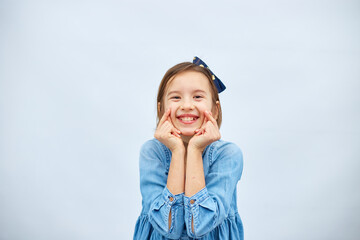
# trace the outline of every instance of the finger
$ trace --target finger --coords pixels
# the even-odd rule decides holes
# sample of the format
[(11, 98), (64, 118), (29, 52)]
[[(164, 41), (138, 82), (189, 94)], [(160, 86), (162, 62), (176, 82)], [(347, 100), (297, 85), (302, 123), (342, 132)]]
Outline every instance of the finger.
[(174, 127), (168, 119), (163, 123), (163, 124), (160, 129), (162, 130), (160, 131), (166, 134), (171, 134), (176, 133), (178, 135), (182, 132), (180, 131)]
[(205, 113), (207, 117), (213, 124), (217, 126), (217, 122), (216, 121), (213, 117), (211, 113), (212, 112), (206, 111), (205, 112)]
[(181, 136), (175, 132), (171, 133), (171, 135), (177, 137), (177, 138), (181, 138)]
[(200, 129), (204, 127), (206, 124), (208, 120), (204, 111), (204, 118), (202, 123)]
[(155, 134), (157, 137), (155, 138), (162, 138), (168, 134), (170, 133), (171, 129), (171, 124), (167, 121), (165, 121), (160, 124), (160, 121), (159, 123), (156, 130)]
[(167, 118), (167, 119), (169, 122), (169, 124), (170, 122), (173, 127), (174, 125), (174, 123), (172, 122), (170, 114), (169, 114)]
[(204, 123), (202, 127), (202, 129), (204, 129), (205, 130), (207, 126), (209, 121), (210, 121), (209, 114), (206, 113), (207, 111), (204, 112), (205, 118), (204, 119)]
[(221, 138), (221, 136), (219, 130), (216, 125), (215, 125), (211, 123), (210, 122), (207, 128), (207, 130), (209, 134), (209, 136), (215, 140), (217, 140)]
[(204, 125), (204, 126), (200, 128), (196, 135), (201, 135), (205, 133), (206, 131), (206, 125)]
[(172, 130), (178, 133), (179, 134), (181, 134), (181, 131), (176, 128), (173, 123), (170, 116), (168, 116), (167, 120), (170, 125), (171, 125)]
[(176, 128), (175, 128), (170, 115), (172, 114), (170, 114), (171, 112), (169, 108), (165, 114), (164, 112), (164, 115), (162, 119), (165, 118), (163, 122), (168, 121), (173, 128), (177, 130), (175, 131), (179, 133), (180, 135), (181, 131), (180, 131)]
[(171, 131), (173, 135), (176, 135), (174, 136), (180, 137), (180, 133), (181, 133), (179, 130), (174, 127), (172, 127), (172, 131)]
[(201, 134), (205, 134), (207, 131), (206, 132), (206, 127), (204, 127), (201, 132)]
[(161, 126), (167, 119), (170, 114), (170, 108), (166, 110), (161, 119), (162, 120), (160, 120), (158, 125)]
[(204, 128), (207, 121), (205, 116), (202, 124), (200, 127), (200, 128), (197, 129), (193, 132), (196, 134), (200, 132), (201, 134), (201, 132)]
[(161, 138), (167, 138), (171, 132), (172, 127), (171, 126), (168, 122), (164, 122), (164, 124), (157, 129), (157, 135)]
[(194, 135), (198, 136), (203, 134), (204, 130), (203, 128), (199, 129), (198, 129), (197, 133)]
[(203, 126), (202, 124), (201, 128), (198, 130), (200, 130), (200, 134), (204, 134), (206, 132), (207, 124), (209, 120), (205, 115)]
[(210, 136), (212, 136), (216, 135), (216, 128), (212, 123), (211, 121), (207, 127), (207, 132), (208, 132)]
[(179, 133), (177, 131), (171, 124), (169, 121), (165, 121), (163, 125), (161, 126), (160, 135), (161, 135), (165, 138), (168, 138), (172, 136), (179, 137), (180, 137)]

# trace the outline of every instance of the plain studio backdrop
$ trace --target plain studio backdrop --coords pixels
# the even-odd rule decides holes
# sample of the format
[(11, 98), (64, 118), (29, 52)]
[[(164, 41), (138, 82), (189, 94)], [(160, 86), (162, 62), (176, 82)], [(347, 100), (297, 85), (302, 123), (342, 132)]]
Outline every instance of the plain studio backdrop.
[(0, 240), (99, 240), (131, 239), (141, 208), (138, 161), (140, 147), (147, 140), (153, 137), (156, 120), (156, 93), (160, 81), (167, 69), (180, 62), (191, 61), (194, 56), (201, 57), (228, 88), (220, 95), (223, 111), (222, 139), (239, 144), (244, 154), (244, 171), (238, 186), (238, 209), (244, 225), (245, 239), (256, 240), (268, 239), (287, 240), (358, 239), (360, 232), (360, 195), (359, 191), (360, 149), (360, 1), (348, 0), (319, 1), (315, 0), (179, 1), (90, 1), (0, 0)]

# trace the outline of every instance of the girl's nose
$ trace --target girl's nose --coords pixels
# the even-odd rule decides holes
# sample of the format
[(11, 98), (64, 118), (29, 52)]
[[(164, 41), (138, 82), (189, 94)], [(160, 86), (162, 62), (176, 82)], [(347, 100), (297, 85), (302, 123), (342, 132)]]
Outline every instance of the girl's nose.
[(185, 101), (180, 107), (180, 109), (185, 110), (193, 110), (195, 107), (192, 101)]

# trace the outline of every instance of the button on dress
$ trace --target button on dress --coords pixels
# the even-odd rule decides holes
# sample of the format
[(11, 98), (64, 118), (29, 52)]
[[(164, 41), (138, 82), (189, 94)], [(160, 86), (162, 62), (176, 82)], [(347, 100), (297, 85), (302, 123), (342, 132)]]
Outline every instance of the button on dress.
[[(213, 142), (204, 149), (202, 156), (206, 186), (191, 197), (187, 197), (182, 193), (175, 195), (170, 192), (166, 185), (171, 159), (171, 151), (161, 142), (154, 138), (144, 143), (141, 148), (139, 161), (140, 171), (140, 189), (142, 196), (142, 209), (139, 217), (135, 225), (134, 240), (198, 239), (205, 240), (243, 240), (244, 236), (243, 231), (243, 225), (237, 207), (237, 199), (236, 186), (241, 177), (243, 166), (243, 156), (241, 150), (236, 144), (220, 140)], [(171, 225), (169, 229), (169, 217), (171, 209)], [(192, 218), (194, 227), (192, 232)]]

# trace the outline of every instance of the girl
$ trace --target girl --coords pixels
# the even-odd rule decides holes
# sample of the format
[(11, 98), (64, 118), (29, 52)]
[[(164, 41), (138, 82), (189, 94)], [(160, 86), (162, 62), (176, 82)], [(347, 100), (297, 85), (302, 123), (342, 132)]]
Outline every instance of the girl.
[(142, 147), (140, 153), (140, 186), (142, 197), (142, 211), (137, 221), (134, 236), (134, 240), (185, 239), (226, 239), (243, 240), (243, 226), (237, 208), (236, 186), (242, 174), (243, 163), (241, 150), (233, 143), (220, 140), (219, 128), (222, 120), (221, 107), (218, 95), (225, 87), (221, 82), (199, 58), (195, 57), (193, 63), (186, 62), (178, 64), (168, 70), (160, 83), (157, 99), (157, 107), (158, 123), (153, 139), (146, 142)]

